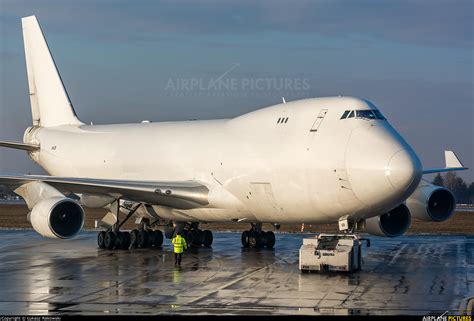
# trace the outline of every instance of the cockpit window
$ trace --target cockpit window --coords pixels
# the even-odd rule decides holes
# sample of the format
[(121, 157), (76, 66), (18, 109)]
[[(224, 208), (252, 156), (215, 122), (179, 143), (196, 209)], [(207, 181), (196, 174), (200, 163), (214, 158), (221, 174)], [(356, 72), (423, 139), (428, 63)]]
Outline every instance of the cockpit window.
[(348, 110), (344, 111), (344, 112), (340, 119), (353, 118), (355, 117), (370, 120), (378, 119), (381, 120), (385, 120), (385, 118), (381, 112), (377, 109), (368, 109), (363, 110)]
[(357, 110), (356, 112), (356, 116), (357, 118), (374, 119), (376, 118), (375, 114), (371, 111), (373, 110)]
[(374, 114), (375, 114), (377, 119), (384, 120), (385, 120), (385, 118), (379, 110), (373, 110)]
[(350, 111), (348, 110), (346, 110), (343, 114), (340, 119), (345, 119), (348, 115)]

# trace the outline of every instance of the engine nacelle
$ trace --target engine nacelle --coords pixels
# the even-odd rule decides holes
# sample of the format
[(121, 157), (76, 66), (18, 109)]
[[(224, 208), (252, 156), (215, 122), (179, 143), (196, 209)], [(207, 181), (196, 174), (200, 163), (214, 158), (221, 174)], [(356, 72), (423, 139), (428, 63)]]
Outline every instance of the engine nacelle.
[(80, 232), (84, 224), (85, 216), (83, 208), (72, 199), (65, 197), (54, 197), (42, 200), (34, 206), (29, 216), (30, 221), (34, 229), (41, 235), (45, 237), (66, 239), (71, 238)]
[(424, 182), (420, 184), (412, 195), (407, 199), (406, 203), (412, 216), (417, 219), (424, 221), (435, 222), (443, 222), (450, 218), (454, 211), (456, 206), (455, 196), (446, 188)]
[(411, 223), (411, 217), (409, 209), (403, 204), (394, 209), (390, 211), (379, 216), (373, 217), (365, 220), (365, 224), (362, 230), (370, 234), (379, 236), (390, 237), (395, 237), (403, 235), (408, 229)]

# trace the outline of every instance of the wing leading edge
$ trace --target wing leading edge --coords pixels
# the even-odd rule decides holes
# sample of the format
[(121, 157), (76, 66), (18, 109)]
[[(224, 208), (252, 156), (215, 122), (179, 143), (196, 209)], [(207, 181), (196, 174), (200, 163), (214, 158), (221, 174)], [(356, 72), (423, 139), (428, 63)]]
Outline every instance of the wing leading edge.
[(122, 198), (134, 201), (180, 209), (188, 209), (206, 206), (209, 204), (208, 199), (209, 189), (204, 185), (195, 181), (179, 181), (175, 182), (118, 180), (81, 178), (61, 177), (42, 175), (0, 175), (0, 184), (17, 187), (32, 182), (43, 182), (54, 187), (60, 191), (65, 192), (110, 195), (116, 199)]
[(23, 150), (30, 152), (33, 152), (39, 150), (40, 146), (38, 145), (22, 143), (18, 142), (0, 141), (0, 147), (4, 147), (9, 148)]

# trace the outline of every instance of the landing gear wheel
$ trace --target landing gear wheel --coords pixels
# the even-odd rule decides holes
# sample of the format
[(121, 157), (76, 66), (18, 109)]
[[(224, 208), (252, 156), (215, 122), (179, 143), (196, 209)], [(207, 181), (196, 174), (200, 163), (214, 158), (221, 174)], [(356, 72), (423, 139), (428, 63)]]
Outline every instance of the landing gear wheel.
[(204, 230), (203, 233), (203, 242), (202, 242), (205, 247), (210, 247), (212, 245), (213, 241), (213, 235), (211, 231), (209, 230)]
[(130, 232), (130, 247), (135, 248), (138, 246), (137, 243), (138, 235), (138, 231), (139, 230), (135, 229)]
[(153, 234), (153, 246), (156, 248), (158, 248), (162, 246), (163, 242), (163, 234), (160, 230), (156, 230), (152, 232)]
[(250, 233), (249, 231), (245, 231), (242, 233), (241, 240), (242, 245), (244, 248), (248, 248), (250, 245)]
[(204, 238), (204, 234), (202, 230), (197, 230), (195, 235), (196, 237), (194, 242), (195, 246), (199, 247), (203, 244)]
[(115, 232), (114, 231), (115, 238), (115, 242), (114, 246), (116, 249), (120, 249), (122, 248), (123, 240), (123, 233), (119, 231)]
[(104, 231), (100, 231), (98, 234), (97, 239), (98, 247), (101, 249), (105, 249), (105, 238), (106, 232)]
[(131, 237), (129, 232), (121, 232), (122, 236), (122, 244), (121, 248), (125, 250), (128, 250), (130, 248), (131, 242)]
[(115, 244), (115, 236), (114, 232), (110, 231), (108, 231), (107, 233), (106, 231), (104, 243), (106, 249), (112, 250), (114, 248)]
[(258, 232), (251, 232), (251, 235), (249, 239), (249, 244), (251, 248), (260, 248), (262, 244), (262, 238), (260, 233)]
[(139, 230), (138, 232), (137, 239), (137, 247), (140, 248), (146, 248), (149, 242), (149, 236), (147, 231), (143, 230)]
[(272, 231), (268, 231), (265, 236), (266, 242), (265, 247), (266, 245), (266, 248), (270, 249), (274, 247), (276, 240), (275, 235)]
[(190, 246), (195, 246), (195, 245), (197, 238), (197, 231), (193, 230), (189, 230), (186, 236), (187, 245), (188, 244)]

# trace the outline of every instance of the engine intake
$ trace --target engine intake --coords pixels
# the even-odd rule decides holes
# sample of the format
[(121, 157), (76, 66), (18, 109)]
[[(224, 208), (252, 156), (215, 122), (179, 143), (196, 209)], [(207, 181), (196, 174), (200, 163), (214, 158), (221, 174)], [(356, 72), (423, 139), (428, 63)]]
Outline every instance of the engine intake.
[(379, 216), (373, 217), (365, 220), (365, 224), (362, 230), (370, 234), (387, 237), (395, 237), (403, 235), (407, 230), (411, 223), (411, 217), (409, 209), (403, 204), (394, 209), (390, 211)]
[(443, 187), (437, 186), (424, 182), (424, 184), (420, 185), (411, 196), (407, 199), (406, 203), (413, 217), (422, 221), (437, 222), (443, 222), (450, 218), (454, 211), (456, 206), (456, 202), (453, 194), (447, 189)]
[(30, 220), (33, 227), (38, 233), (45, 237), (67, 239), (71, 238), (80, 232), (84, 224), (85, 215), (82, 207), (72, 199), (64, 197), (52, 197), (54, 198), (45, 199), (36, 204), (33, 208), (30, 214)]

